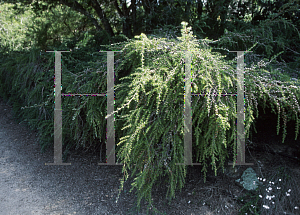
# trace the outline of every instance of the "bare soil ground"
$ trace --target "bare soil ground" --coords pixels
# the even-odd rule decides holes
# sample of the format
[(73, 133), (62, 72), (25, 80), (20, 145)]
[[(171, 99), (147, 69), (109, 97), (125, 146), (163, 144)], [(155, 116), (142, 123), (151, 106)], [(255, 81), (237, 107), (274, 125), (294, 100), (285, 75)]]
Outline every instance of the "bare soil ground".
[[(99, 153), (72, 153), (66, 162), (71, 162), (71, 166), (46, 166), (45, 163), (53, 162), (53, 151), (41, 153), (37, 137), (37, 131), (30, 131), (26, 125), (17, 123), (13, 118), (12, 108), (0, 98), (0, 215), (14, 214), (105, 214), (146, 214), (147, 202), (143, 201), (139, 213), (135, 207), (137, 199), (134, 192), (129, 193), (133, 179), (127, 181), (117, 204), (115, 203), (122, 175), (122, 166), (98, 166), (99, 158)], [(281, 142), (281, 136), (275, 136), (275, 129), (270, 124), (273, 119), (268, 119), (266, 114), (266, 121), (256, 128), (260, 131), (252, 138), (253, 145), (246, 150), (246, 162), (254, 162), (253, 168), (259, 177), (267, 179), (264, 186), (256, 193), (252, 192), (256, 197), (242, 197), (250, 193), (236, 183), (235, 179), (239, 178), (248, 166), (241, 166), (236, 173), (224, 172), (219, 171), (216, 177), (212, 171), (208, 171), (206, 184), (203, 180), (203, 175), (201, 171), (201, 166), (189, 166), (185, 187), (180, 191), (176, 192), (176, 198), (169, 204), (165, 197), (167, 185), (162, 184), (155, 187), (152, 194), (155, 207), (164, 214), (238, 214), (241, 208), (249, 203), (248, 212), (240, 212), (240, 214), (255, 214), (256, 208), (261, 210), (256, 214), (300, 214), (300, 187), (300, 166), (299, 148), (295, 148), (296, 144), (300, 145), (299, 140), (295, 141), (294, 124), (289, 125), (287, 142), (289, 146), (278, 150), (274, 147)], [(273, 189), (267, 193), (269, 180), (275, 182)], [(275, 197), (271, 200), (265, 197), (273, 195), (273, 191)], [(269, 205), (269, 209), (265, 209), (262, 205)], [(281, 190), (276, 189), (281, 182)], [(257, 195), (262, 194), (262, 199)]]

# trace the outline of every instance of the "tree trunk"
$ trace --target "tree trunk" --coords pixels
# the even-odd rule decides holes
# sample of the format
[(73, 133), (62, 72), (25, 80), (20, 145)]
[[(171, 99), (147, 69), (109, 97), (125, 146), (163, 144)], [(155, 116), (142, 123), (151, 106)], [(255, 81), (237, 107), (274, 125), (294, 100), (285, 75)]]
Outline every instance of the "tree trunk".
[(95, 10), (102, 23), (104, 27), (106, 32), (112, 37), (112, 36), (116, 36), (115, 35), (111, 26), (105, 14), (98, 3), (97, 0), (93, 0), (91, 3), (91, 5)]
[(127, 37), (132, 38), (131, 21), (129, 15), (130, 7), (131, 9), (133, 5), (131, 5), (128, 9), (126, 5), (126, 0), (124, 0), (124, 2), (122, 4), (122, 12), (124, 16), (125, 20), (125, 22), (123, 24), (123, 32)]
[(203, 11), (203, 5), (202, 0), (198, 0), (197, 6), (198, 18), (201, 18)]
[(131, 0), (131, 5), (133, 5), (132, 8), (132, 16), (133, 32), (133, 36), (135, 36), (137, 34), (138, 28), (136, 21), (136, 0)]

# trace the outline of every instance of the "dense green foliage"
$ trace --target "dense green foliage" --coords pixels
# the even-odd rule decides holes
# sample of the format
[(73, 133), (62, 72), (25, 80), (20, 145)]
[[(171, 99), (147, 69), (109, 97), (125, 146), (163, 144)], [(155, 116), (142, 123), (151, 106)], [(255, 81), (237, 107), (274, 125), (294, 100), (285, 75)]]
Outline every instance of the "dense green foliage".
[[(139, 35), (139, 40), (125, 46), (123, 50), (128, 53), (125, 57), (124, 65), (139, 65), (130, 76), (126, 78), (132, 80), (117, 87), (117, 93), (123, 99), (128, 92), (127, 99), (120, 106), (128, 106), (129, 110), (120, 114), (126, 117), (123, 136), (118, 144), (118, 157), (123, 165), (124, 176), (127, 180), (128, 170), (132, 170), (132, 176), (136, 176), (133, 185), (138, 191), (139, 201), (143, 196), (151, 203), (151, 189), (154, 183), (167, 174), (167, 184), (169, 184), (168, 196), (173, 198), (175, 189), (183, 187), (186, 171), (186, 167), (175, 164), (183, 162), (183, 107), (184, 81), (184, 75), (183, 64), (184, 54), (181, 50), (192, 50), (192, 67), (193, 93), (219, 93), (234, 92), (236, 80), (235, 75), (236, 59), (229, 61), (217, 53), (212, 53), (212, 48), (206, 44), (207, 40), (198, 41), (194, 39), (190, 28), (186, 28), (183, 22), (182, 36), (176, 40), (170, 41), (154, 38), (150, 41), (145, 34)], [(217, 168), (223, 168), (224, 162), (230, 152), (235, 149), (236, 141), (235, 136), (236, 100), (235, 96), (225, 97), (216, 97), (213, 95), (205, 97), (192, 97), (192, 110), (202, 110), (193, 112), (193, 148), (195, 161), (203, 164), (202, 172), (206, 173), (208, 161), (216, 172)], [(249, 130), (254, 118), (254, 112), (258, 117), (257, 105), (271, 104), (273, 110), (276, 106), (278, 113), (278, 133), (280, 128), (279, 122), (280, 114), (286, 124), (286, 113), (288, 109), (289, 116), (298, 121), (295, 131), (297, 137), (299, 130), (299, 81), (293, 85), (282, 82), (271, 84), (275, 76), (282, 80), (288, 77), (275, 70), (272, 62), (252, 61), (252, 67), (246, 68), (245, 81), (246, 90), (245, 119), (245, 126), (246, 136), (249, 136)], [(293, 95), (288, 102), (286, 95)], [(283, 141), (286, 133), (285, 123)], [(275, 91), (282, 92), (274, 95)]]
[[(0, 92), (2, 96), (13, 104), (15, 115), (19, 122), (27, 121), (30, 127), (39, 130), (41, 149), (45, 150), (53, 144), (53, 116), (54, 100), (53, 93), (54, 63), (54, 54), (43, 52), (47, 50), (73, 50), (62, 54), (62, 93), (106, 93), (106, 54), (97, 52), (100, 50), (122, 50), (122, 53), (115, 53), (115, 106), (116, 156), (119, 163), (123, 163), (124, 178), (121, 183), (120, 192), (130, 172), (135, 181), (132, 185), (132, 189), (136, 188), (138, 196), (138, 205), (143, 197), (152, 205), (151, 192), (154, 185), (163, 178), (169, 186), (167, 197), (173, 198), (177, 188), (181, 189), (185, 185), (186, 166), (176, 165), (183, 162), (184, 64), (185, 50), (192, 51), (192, 93), (236, 93), (236, 54), (228, 52), (236, 50), (254, 51), (245, 54), (245, 129), (247, 138), (258, 114), (258, 106), (269, 106), (278, 116), (277, 135), (283, 119), (283, 143), (285, 138), (287, 121), (296, 120), (295, 140), (299, 134), (300, 94), (300, 60), (299, 7), (296, 1), (265, 1), (259, 0), (250, 2), (225, 0), (211, 1), (158, 1), (131, 1), (132, 6), (123, 6), (118, 9), (107, 1), (101, 1), (103, 8), (102, 12), (106, 15), (94, 20), (98, 15), (96, 1), (83, 0), (78, 2), (86, 12), (80, 12), (77, 5), (70, 6), (69, 1), (61, 1), (63, 5), (59, 5), (56, 1), (35, 1), (32, 5), (26, 0), (14, 5), (19, 11), (12, 10), (12, 5), (1, 4), (0, 39), (1, 43)], [(209, 166), (215, 170), (223, 168), (226, 159), (236, 159), (232, 154), (236, 146), (236, 96), (223, 96), (192, 96), (193, 162), (201, 163), (205, 182), (205, 174)], [(106, 116), (107, 106), (105, 97), (62, 97), (63, 119), (63, 133), (64, 159), (71, 149), (99, 151), (106, 139)]]

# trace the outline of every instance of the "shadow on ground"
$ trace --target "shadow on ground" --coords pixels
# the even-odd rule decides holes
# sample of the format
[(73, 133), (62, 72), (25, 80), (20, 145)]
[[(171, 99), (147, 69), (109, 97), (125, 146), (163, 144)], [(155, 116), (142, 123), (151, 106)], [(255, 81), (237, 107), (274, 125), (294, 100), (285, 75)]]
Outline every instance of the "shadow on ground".
[[(135, 208), (136, 197), (134, 192), (129, 193), (133, 179), (126, 182), (118, 203), (115, 203), (122, 175), (122, 166), (98, 166), (99, 158), (99, 153), (72, 153), (66, 162), (71, 162), (71, 166), (45, 166), (45, 163), (53, 162), (53, 152), (41, 153), (37, 138), (37, 132), (31, 131), (23, 124), (16, 123), (12, 116), (12, 108), (0, 99), (0, 146), (1, 150), (0, 163), (0, 199), (0, 214), (126, 214), (146, 214), (147, 202), (142, 201), (140, 213)], [(295, 142), (294, 124), (288, 124), (287, 147), (280, 147), (281, 137), (276, 135), (276, 115), (265, 114), (260, 116), (257, 126), (258, 133), (253, 135), (247, 143), (246, 156), (246, 162), (254, 162), (253, 168), (259, 177), (266, 180), (257, 192), (249, 192), (235, 182), (249, 166), (242, 166), (232, 173), (228, 167), (223, 174), (221, 170), (216, 177), (212, 171), (208, 172), (206, 184), (203, 180), (203, 175), (201, 171), (201, 166), (189, 166), (185, 186), (181, 192), (176, 192), (176, 197), (169, 206), (165, 196), (167, 189), (167, 185), (155, 186), (152, 195), (155, 207), (164, 214), (240, 214), (255, 214), (280, 214), (300, 214), (299, 184), (300, 175), (299, 148), (295, 147), (299, 140)], [(270, 201), (268, 196), (275, 196)], [(270, 184), (274, 190), (268, 189)], [(275, 117), (274, 128), (272, 123)], [(290, 146), (294, 146), (292, 151)], [(281, 189), (276, 189), (280, 185)]]

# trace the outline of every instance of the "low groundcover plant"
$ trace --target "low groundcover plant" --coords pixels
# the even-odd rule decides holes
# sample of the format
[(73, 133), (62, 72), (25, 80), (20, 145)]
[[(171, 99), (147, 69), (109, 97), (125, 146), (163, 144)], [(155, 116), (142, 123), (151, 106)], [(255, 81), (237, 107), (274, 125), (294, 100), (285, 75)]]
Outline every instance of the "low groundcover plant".
[(272, 178), (272, 180), (268, 180), (265, 178), (258, 177), (258, 180), (263, 184), (254, 191), (248, 192), (243, 196), (239, 198), (239, 202), (244, 205), (240, 209), (240, 214), (275, 214), (300, 214), (299, 206), (299, 198), (297, 195), (299, 192), (298, 183), (290, 177), (291, 172), (288, 173), (287, 169), (284, 167), (279, 167), (276, 172), (276, 173)]

